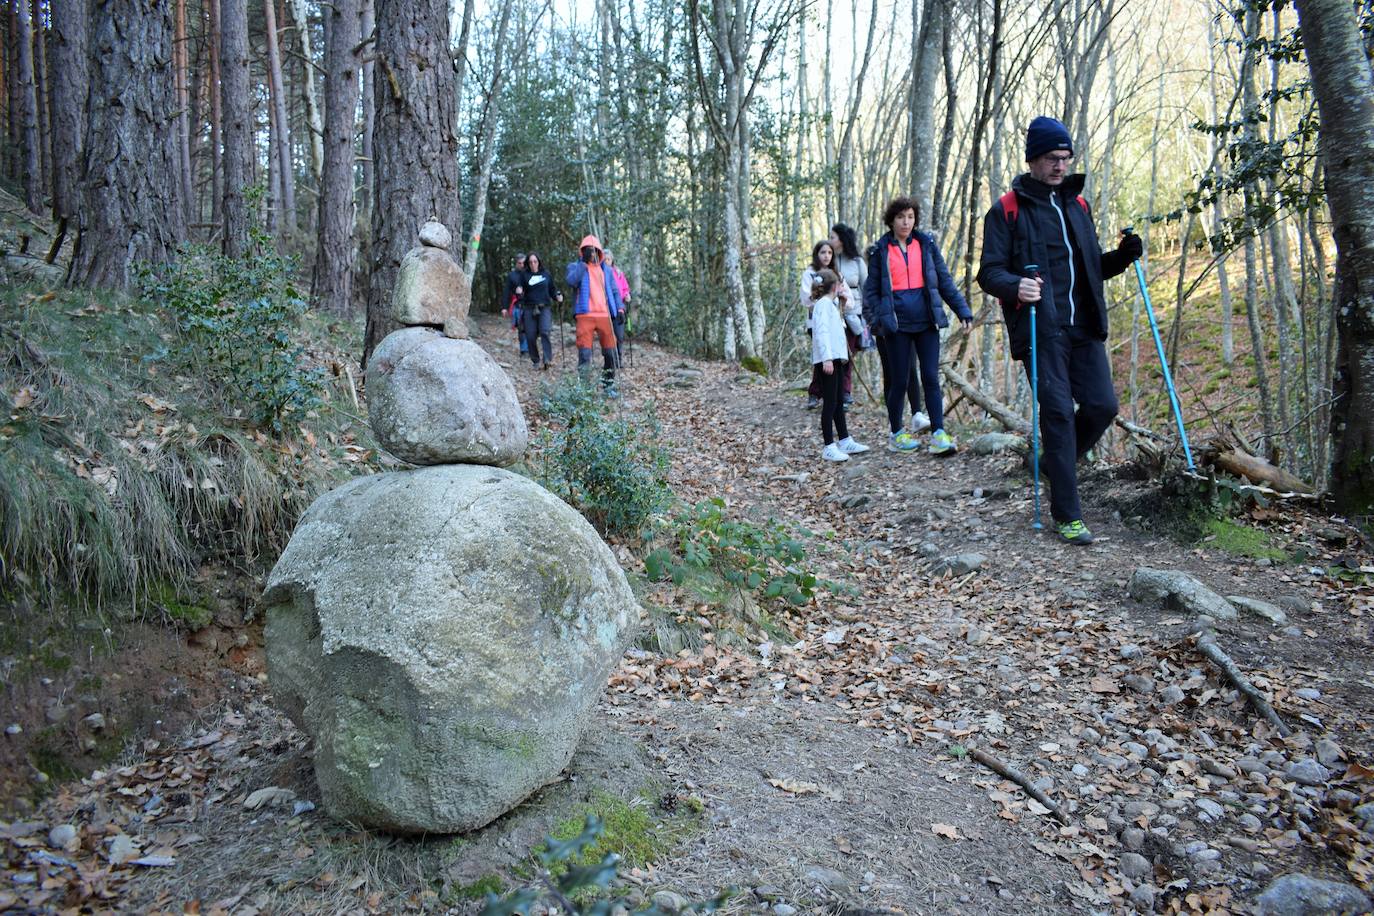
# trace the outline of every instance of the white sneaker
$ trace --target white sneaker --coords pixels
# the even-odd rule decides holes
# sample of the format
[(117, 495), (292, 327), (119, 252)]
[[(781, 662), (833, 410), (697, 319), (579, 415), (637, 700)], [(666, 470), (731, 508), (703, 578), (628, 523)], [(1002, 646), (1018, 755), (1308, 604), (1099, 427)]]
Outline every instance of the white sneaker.
[(923, 411), (917, 411), (912, 417), (909, 428), (912, 433), (920, 433), (930, 428), (931, 424), (928, 415)]
[(869, 447), (861, 443), (857, 442), (850, 436), (840, 440), (836, 443), (841, 451), (847, 455), (859, 454), (870, 451)]
[(832, 443), (825, 446), (822, 453), (822, 459), (834, 462), (844, 462), (849, 460), (848, 456), (837, 443)]

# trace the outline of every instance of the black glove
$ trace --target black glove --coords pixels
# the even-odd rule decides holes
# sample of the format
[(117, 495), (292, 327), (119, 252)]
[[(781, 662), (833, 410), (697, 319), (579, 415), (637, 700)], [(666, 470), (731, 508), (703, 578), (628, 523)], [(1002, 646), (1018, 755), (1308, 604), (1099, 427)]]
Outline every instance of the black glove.
[(1143, 254), (1143, 242), (1140, 236), (1129, 230), (1123, 233), (1117, 252), (1126, 258), (1128, 263), (1138, 260)]

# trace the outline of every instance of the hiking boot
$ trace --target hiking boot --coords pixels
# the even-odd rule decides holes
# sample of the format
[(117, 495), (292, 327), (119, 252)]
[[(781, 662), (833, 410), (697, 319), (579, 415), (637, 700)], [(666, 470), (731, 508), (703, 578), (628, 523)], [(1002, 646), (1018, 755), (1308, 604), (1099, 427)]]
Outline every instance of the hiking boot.
[(822, 453), (822, 458), (827, 461), (836, 462), (844, 462), (849, 460), (849, 456), (841, 448), (837, 443), (832, 443), (825, 446)]
[(930, 428), (931, 424), (928, 415), (923, 411), (917, 411), (913, 415), (909, 424), (909, 431), (914, 434), (920, 433)]
[(1093, 543), (1094, 537), (1082, 520), (1074, 520), (1069, 522), (1057, 524), (1057, 533), (1070, 543), (1081, 546), (1085, 546)]
[(812, 410), (818, 408), (821, 402), (818, 397), (809, 395), (806, 405), (806, 410)]
[(908, 432), (904, 430), (890, 435), (888, 446), (889, 450), (902, 451), (911, 451), (919, 448), (919, 442)]
[(930, 454), (939, 456), (946, 455), (950, 455), (956, 453), (956, 445), (954, 441), (947, 432), (942, 429), (934, 432), (931, 436), (929, 449)]
[(855, 441), (852, 437), (848, 437), (839, 440), (837, 444), (841, 451), (848, 455), (859, 454), (867, 452), (870, 450), (868, 446)]

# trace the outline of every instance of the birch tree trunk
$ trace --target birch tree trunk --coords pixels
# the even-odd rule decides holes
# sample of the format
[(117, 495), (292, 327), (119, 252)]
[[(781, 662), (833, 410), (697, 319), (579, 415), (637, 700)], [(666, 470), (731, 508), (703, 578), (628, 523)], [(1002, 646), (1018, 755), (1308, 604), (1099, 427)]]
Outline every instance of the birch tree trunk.
[(280, 198), (274, 202), (278, 209), (279, 247), (294, 234), (296, 223), (294, 184), (294, 169), (291, 156), (289, 128), (274, 0), (264, 0), (264, 9), (270, 106), (272, 128), (269, 152), (275, 167)]
[(1332, 418), (1333, 452), (1331, 487), (1337, 510), (1351, 517), (1367, 517), (1374, 508), (1374, 78), (1353, 7), (1340, 0), (1302, 0), (1297, 5), (1301, 31), (1321, 119), (1319, 134), (1337, 254), (1335, 312), (1339, 338)]
[(170, 259), (187, 235), (180, 192), (180, 164), (174, 132), (166, 129), (173, 121), (176, 103), (172, 64), (173, 26), (169, 4), (155, 0), (104, 0), (95, 7), (91, 33), (91, 77), (79, 230), (69, 280), (75, 285), (126, 288), (134, 262), (162, 263)]
[(503, 57), (508, 33), (512, 3), (502, 3), (492, 57), (490, 84), (482, 126), (480, 164), (475, 191), (473, 220), (463, 261), (464, 272), (470, 284), (474, 275), (482, 231), (484, 227), (488, 201), (488, 195), (497, 147), (497, 126), (501, 117), (500, 108), (502, 91), (504, 87)]
[(353, 229), (356, 224), (354, 209), (354, 143), (358, 94), (358, 71), (359, 15), (358, 0), (333, 0), (324, 10), (327, 21), (325, 57), (325, 116), (318, 221), (318, 250), (314, 268), (312, 287), (314, 301), (321, 307), (335, 313), (346, 314), (352, 311), (352, 283), (355, 260)]
[[(944, 0), (926, 0), (924, 20), (921, 24), (913, 68), (913, 78), (909, 87), (909, 117), (908, 147), (910, 151), (908, 187), (920, 205), (922, 221), (928, 226), (934, 222), (933, 195), (936, 148), (934, 133), (934, 104), (942, 52), (945, 17)], [(912, 27), (915, 34), (919, 4), (912, 2)]]
[(419, 227), (433, 217), (448, 226), (460, 226), (458, 144), (454, 129), (456, 114), (455, 75), (450, 56), (448, 5), (442, 0), (378, 0), (376, 7), (376, 44), (377, 64), (375, 84), (376, 128), (374, 147), (376, 194), (372, 217), (372, 243), (363, 358), (364, 365), (378, 342), (395, 327), (388, 316), (390, 298), (400, 260), (417, 242)]
[[(323, 126), (316, 86), (314, 58), (312, 47), (310, 24), (306, 0), (291, 0), (290, 8), (295, 27), (300, 39), (304, 76), (302, 87), (302, 99), (305, 105), (309, 134), (311, 173), (316, 182), (322, 181), (323, 163)], [(322, 5), (325, 15), (329, 15), (331, 8), (327, 5)], [(357, 6), (355, 1), (351, 6), (355, 11)]]
[(218, 0), (221, 14), (220, 35), (221, 106), (223, 121), (223, 252), (231, 258), (241, 258), (249, 253), (251, 219), (246, 193), (252, 182), (253, 141), (252, 136), (247, 13), (247, 0)]

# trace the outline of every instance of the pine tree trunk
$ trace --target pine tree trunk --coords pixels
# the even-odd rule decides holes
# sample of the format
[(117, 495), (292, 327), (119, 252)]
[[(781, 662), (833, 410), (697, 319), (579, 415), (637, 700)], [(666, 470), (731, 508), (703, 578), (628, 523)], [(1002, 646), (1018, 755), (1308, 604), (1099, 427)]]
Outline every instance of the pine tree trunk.
[(375, 99), (376, 75), (376, 11), (375, 0), (360, 0), (360, 33), (363, 50), (361, 89), (361, 113), (362, 117), (360, 151), (362, 170), (361, 188), (358, 193), (359, 224), (358, 235), (365, 240), (360, 253), (364, 264), (370, 264), (372, 218), (376, 193), (374, 143), (377, 105)]
[(1337, 254), (1334, 310), (1339, 338), (1336, 375), (1333, 386), (1331, 491), (1338, 511), (1350, 517), (1367, 517), (1374, 509), (1374, 217), (1374, 79), (1353, 7), (1340, 0), (1302, 0), (1298, 4), (1299, 22), (1321, 118), (1319, 135)]
[(59, 223), (59, 233), (79, 209), (79, 187), (88, 83), (87, 33), (89, 20), (86, 0), (51, 0), (52, 46), (50, 61), (53, 161), (53, 216)]
[(104, 0), (95, 7), (91, 33), (92, 72), (85, 161), (82, 180), (83, 202), (70, 281), (81, 286), (127, 287), (134, 262), (162, 263), (170, 259), (187, 234), (181, 197), (180, 164), (175, 133), (166, 128), (174, 119), (176, 105), (173, 64), (173, 26), (169, 4), (156, 0)]
[(18, 32), (12, 34), (18, 65), (18, 107), (10, 116), (18, 119), (21, 162), (21, 179), (27, 208), (34, 213), (42, 212), (44, 195), (42, 176), (33, 49), (33, 25), (27, 0), (12, 0)]
[(220, 0), (206, 0), (206, 11), (208, 39), (208, 50), (207, 57), (209, 73), (208, 90), (210, 109), (211, 210), (210, 223), (223, 227), (223, 196), (222, 115), (220, 79)]
[(191, 135), (189, 111), (190, 105), (187, 33), (186, 0), (175, 0), (174, 73), (177, 108), (177, 143), (181, 167), (180, 171), (182, 186), (181, 192), (187, 225), (191, 222), (193, 201), (191, 158), (190, 153)]
[(228, 257), (241, 258), (249, 253), (251, 219), (246, 192), (252, 183), (253, 144), (247, 9), (247, 0), (218, 0), (221, 14), (220, 33), (221, 106), (223, 121), (223, 214), (224, 226), (223, 249)]
[(432, 217), (451, 227), (462, 225), (459, 201), (458, 145), (454, 130), (456, 114), (455, 77), (448, 45), (448, 9), (444, 0), (377, 0), (377, 65), (375, 85), (376, 131), (374, 142), (376, 193), (372, 221), (372, 244), (363, 363), (378, 343), (394, 326), (387, 315), (397, 269), (404, 254), (417, 243), (418, 229)]
[(359, 11), (358, 0), (335, 0), (323, 10), (327, 20), (325, 58), (325, 115), (323, 148), (324, 158), (319, 197), (318, 248), (312, 283), (313, 298), (320, 307), (344, 315), (352, 312), (352, 280), (355, 260), (354, 229), (354, 142), (358, 93), (358, 73)]
[(47, 194), (52, 188), (50, 84), (48, 78), (47, 49), (47, 31), (42, 25), (42, 5), (40, 0), (32, 0), (30, 10), (32, 22), (39, 24), (34, 30), (33, 50), (34, 58), (35, 94), (37, 110), (40, 169), (40, 194)]

